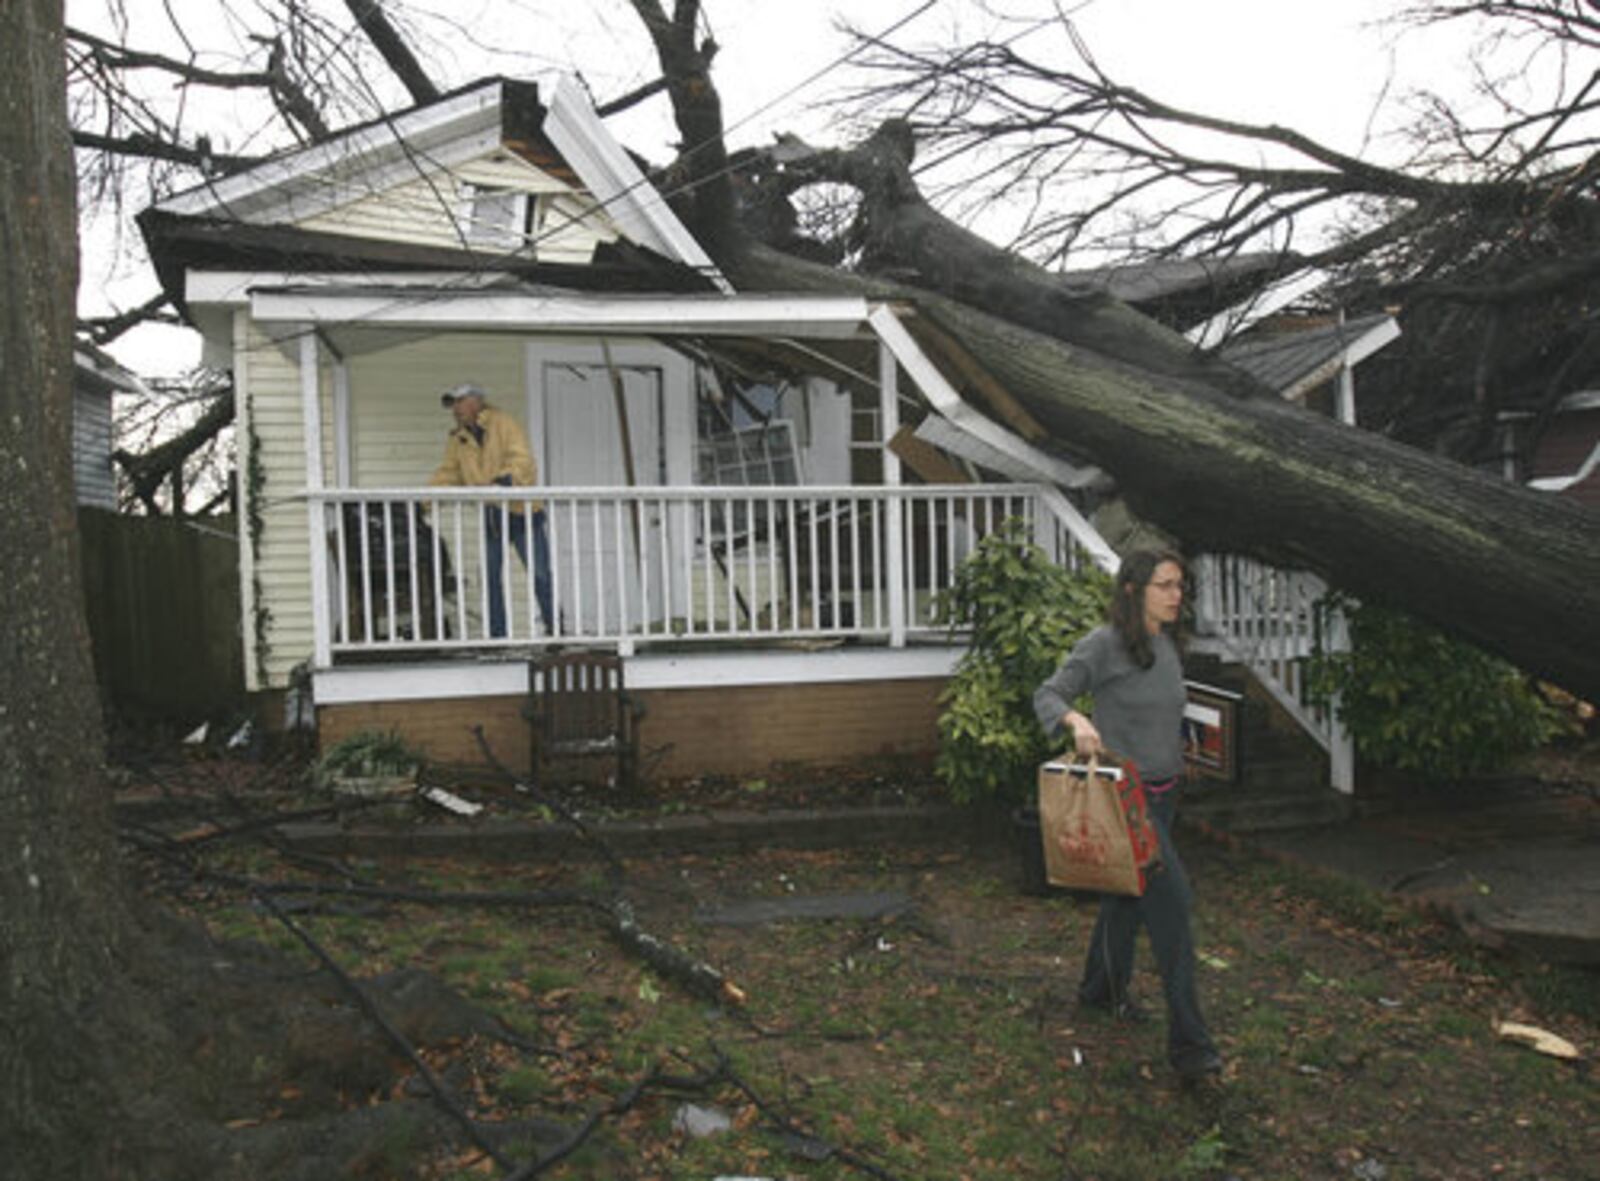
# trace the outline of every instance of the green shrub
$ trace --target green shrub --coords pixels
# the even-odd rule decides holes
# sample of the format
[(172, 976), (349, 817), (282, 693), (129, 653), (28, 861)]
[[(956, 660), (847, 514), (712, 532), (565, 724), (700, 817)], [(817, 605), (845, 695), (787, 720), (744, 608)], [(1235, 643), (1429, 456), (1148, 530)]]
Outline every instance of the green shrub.
[(1519, 671), (1505, 661), (1437, 631), (1392, 608), (1336, 597), (1332, 604), (1343, 610), (1349, 623), (1351, 651), (1340, 653), (1317, 652), (1308, 663), (1308, 684), (1315, 702), (1324, 705), (1338, 696), (1337, 714), (1353, 735), (1361, 755), (1378, 765), (1441, 781), (1491, 771), (1547, 740), (1555, 731), (1555, 717)]
[(1054, 565), (1031, 539), (1025, 521), (1011, 520), (981, 542), (957, 570), (951, 587), (935, 603), (939, 618), (952, 629), (971, 628), (970, 646), (941, 698), (940, 749), (935, 769), (957, 803), (991, 800), (1004, 804), (1019, 804), (1031, 789), (1036, 765), (1052, 753), (1032, 711), (1031, 698), (1036, 687), (1053, 672), (1070, 647), (1103, 619), (1110, 592), (1110, 577), (1092, 568), (1076, 574)]
[(424, 758), (394, 732), (363, 731), (352, 735), (336, 744), (323, 754), (314, 768), (316, 782), (325, 784), (334, 779), (353, 779), (410, 774), (422, 764)]

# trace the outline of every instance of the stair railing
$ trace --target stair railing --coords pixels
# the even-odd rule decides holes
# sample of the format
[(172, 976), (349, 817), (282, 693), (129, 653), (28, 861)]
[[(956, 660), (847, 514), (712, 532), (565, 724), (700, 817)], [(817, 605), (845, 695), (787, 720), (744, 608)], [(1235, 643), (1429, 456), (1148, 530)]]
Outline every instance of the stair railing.
[(1354, 742), (1337, 717), (1337, 699), (1322, 704), (1311, 700), (1304, 666), (1319, 644), (1324, 651), (1340, 652), (1349, 650), (1348, 626), (1341, 612), (1323, 603), (1329, 591), (1327, 584), (1310, 572), (1280, 569), (1240, 555), (1204, 554), (1192, 562), (1197, 632), (1219, 644), (1225, 657), (1244, 665), (1282, 708), (1329, 753), (1331, 785), (1347, 795), (1354, 789)]

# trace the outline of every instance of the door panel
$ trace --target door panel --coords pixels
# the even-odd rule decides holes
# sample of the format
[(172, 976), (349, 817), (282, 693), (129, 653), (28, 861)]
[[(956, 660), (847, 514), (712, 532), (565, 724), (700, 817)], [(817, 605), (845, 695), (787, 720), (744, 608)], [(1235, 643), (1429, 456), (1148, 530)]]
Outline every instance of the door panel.
[[(666, 468), (662, 429), (662, 374), (658, 367), (633, 365), (617, 367), (623, 383), (627, 435), (631, 440), (632, 472), (625, 460), (622, 442), (625, 433), (610, 374), (604, 365), (545, 360), (542, 370), (547, 467), (544, 482), (552, 486), (656, 486), (664, 482)], [(557, 602), (572, 631), (615, 635), (637, 630), (641, 623), (658, 624), (664, 618), (661, 570), (661, 524), (658, 510), (584, 501), (551, 503), (549, 522)]]

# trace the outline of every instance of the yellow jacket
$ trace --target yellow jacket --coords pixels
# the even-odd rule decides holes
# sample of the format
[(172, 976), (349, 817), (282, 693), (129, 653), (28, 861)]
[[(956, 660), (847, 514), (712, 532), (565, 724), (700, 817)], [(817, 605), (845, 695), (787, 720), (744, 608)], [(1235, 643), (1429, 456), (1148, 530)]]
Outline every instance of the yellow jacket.
[[(457, 426), (449, 432), (443, 461), (434, 472), (429, 482), (433, 486), (487, 486), (498, 482), (516, 487), (527, 487), (537, 483), (537, 468), (523, 430), (508, 414), (486, 405), (480, 409), (476, 422), (482, 431), (482, 441), (467, 427)], [(512, 504), (512, 511), (522, 512), (521, 504)], [(533, 506), (536, 511), (544, 506), (536, 501)]]

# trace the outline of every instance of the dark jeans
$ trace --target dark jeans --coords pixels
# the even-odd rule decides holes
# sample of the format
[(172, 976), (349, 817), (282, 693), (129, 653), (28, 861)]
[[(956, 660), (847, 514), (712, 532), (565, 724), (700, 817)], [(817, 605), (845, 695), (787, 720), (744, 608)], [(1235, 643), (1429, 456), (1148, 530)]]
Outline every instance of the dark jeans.
[[(511, 511), (503, 514), (500, 505), (485, 506), (486, 572), (489, 602), (489, 636), (499, 638), (507, 634), (503, 577), (504, 540), (508, 540), (526, 567), (528, 561), (527, 546), (530, 519), (522, 513)], [(545, 514), (542, 509), (530, 513), (533, 544), (533, 577), (534, 591), (546, 632), (553, 633), (555, 628), (552, 595), (549, 547)], [(502, 529), (503, 516), (508, 525), (507, 530)]]
[(1179, 1069), (1202, 1062), (1216, 1052), (1200, 1008), (1196, 987), (1195, 954), (1190, 923), (1191, 886), (1170, 835), (1177, 789), (1151, 798), (1150, 811), (1159, 842), (1163, 865), (1149, 876), (1143, 897), (1106, 895), (1102, 898), (1079, 990), (1081, 1003), (1114, 1007), (1129, 998), (1136, 936), (1141, 922), (1149, 933), (1154, 958), (1163, 983), (1168, 1019), (1168, 1057)]

